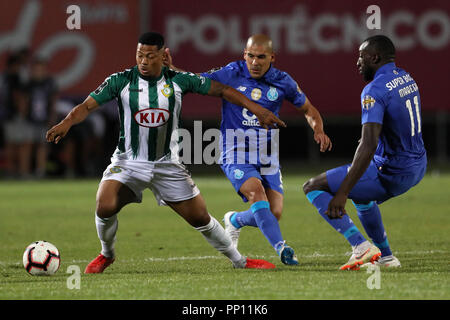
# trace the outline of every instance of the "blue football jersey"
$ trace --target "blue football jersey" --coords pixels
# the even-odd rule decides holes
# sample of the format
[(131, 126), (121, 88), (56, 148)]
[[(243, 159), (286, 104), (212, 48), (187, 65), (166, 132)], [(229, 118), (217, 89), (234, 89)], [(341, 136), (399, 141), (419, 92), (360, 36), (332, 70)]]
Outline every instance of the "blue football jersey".
[[(271, 66), (264, 76), (259, 79), (252, 78), (244, 60), (231, 63), (224, 67), (211, 70), (201, 75), (233, 87), (253, 101), (268, 109), (278, 116), (283, 100), (287, 100), (297, 107), (302, 107), (306, 101), (306, 97), (297, 84), (288, 73), (279, 70)], [(221, 129), (223, 141), (222, 146), (222, 159), (223, 163), (251, 163), (264, 164), (264, 160), (259, 159), (259, 153), (254, 157), (255, 153), (253, 151), (259, 150), (260, 153), (265, 148), (268, 148), (261, 153), (270, 153), (271, 157), (278, 156), (276, 153), (278, 149), (278, 145), (273, 144), (272, 138), (277, 130), (272, 130), (268, 132), (261, 127), (255, 115), (246, 109), (223, 100), (222, 111)], [(245, 160), (240, 158), (238, 150), (245, 150)], [(235, 136), (230, 138), (231, 134)]]
[(421, 104), (418, 86), (409, 73), (398, 67), (393, 62), (384, 65), (378, 69), (372, 81), (366, 85), (361, 94), (362, 116), (362, 124), (369, 123), (378, 123), (383, 125), (374, 161), (388, 173), (399, 174), (408, 174), (415, 173), (419, 167), (426, 165), (426, 153), (422, 137)]

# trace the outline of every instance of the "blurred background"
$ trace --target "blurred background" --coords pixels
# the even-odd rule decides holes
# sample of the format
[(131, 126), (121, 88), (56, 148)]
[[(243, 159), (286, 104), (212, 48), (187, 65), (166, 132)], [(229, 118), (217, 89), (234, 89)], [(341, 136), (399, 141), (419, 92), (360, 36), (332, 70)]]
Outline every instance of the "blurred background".
[[(103, 0), (99, 1), (18, 0), (0, 1), (0, 179), (37, 179), (47, 177), (99, 177), (108, 164), (118, 138), (117, 104), (114, 100), (89, 116), (85, 122), (72, 128), (67, 137), (56, 146), (45, 143), (45, 131), (60, 120), (111, 74), (135, 65), (135, 49), (140, 33), (152, 30), (163, 34), (176, 66), (194, 72), (203, 72), (242, 58), (246, 39), (253, 33), (265, 33), (272, 37), (276, 53), (275, 66), (291, 75), (322, 114), (326, 132), (333, 141), (333, 151), (324, 154), (320, 153), (303, 116), (289, 102), (283, 105), (280, 116), (289, 126), (280, 133), (280, 156), (282, 166), (296, 170), (347, 163), (351, 161), (360, 136), (360, 94), (365, 84), (356, 69), (359, 43), (372, 34), (386, 34), (393, 40), (397, 50), (397, 65), (409, 71), (419, 85), (422, 104), (422, 130), (431, 164), (431, 171), (449, 168), (450, 102), (446, 94), (450, 84), (450, 4), (449, 0), (405, 1), (374, 0), (334, 1), (294, 0), (260, 1), (249, 0), (207, 1), (137, 1)], [(187, 94), (183, 106), (183, 126), (192, 131), (194, 120), (202, 120), (203, 131), (219, 127), (221, 102), (217, 99)], [(81, 30), (68, 30), (66, 23), (71, 14), (66, 12), (68, 6), (74, 4), (81, 8)], [(367, 7), (376, 4), (381, 10), (381, 30), (368, 30), (366, 23), (371, 14), (366, 13)], [(192, 165), (190, 171), (219, 171), (218, 166)]]

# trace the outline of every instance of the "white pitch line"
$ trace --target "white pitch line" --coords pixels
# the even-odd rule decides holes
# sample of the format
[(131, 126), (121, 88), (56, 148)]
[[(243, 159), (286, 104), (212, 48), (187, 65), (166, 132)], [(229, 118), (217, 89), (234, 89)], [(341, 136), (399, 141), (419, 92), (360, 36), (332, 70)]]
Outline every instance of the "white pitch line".
[[(224, 259), (224, 256), (216, 255), (218, 256), (183, 256), (163, 258), (155, 257), (147, 257), (142, 260), (146, 262), (166, 262), (171, 261), (194, 260), (219, 259)], [(448, 251), (442, 250), (432, 250), (428, 251), (417, 251), (395, 252), (393, 253), (400, 255), (428, 255), (437, 254), (448, 253)], [(337, 254), (325, 254), (317, 252), (312, 253), (314, 254), (306, 255), (297, 255), (301, 258), (315, 258), (336, 257), (340, 257), (344, 256), (349, 253)], [(267, 256), (263, 255), (249, 255), (253, 258), (266, 259), (271, 259), (278, 258), (278, 256), (272, 255)], [(20, 262), (10, 262), (0, 261), (0, 266), (5, 269), (8, 264), (19, 265), (22, 263)], [(88, 263), (92, 260), (77, 260), (75, 259), (71, 261), (63, 261), (66, 263)], [(124, 260), (120, 259), (121, 262), (128, 263), (139, 261), (143, 261), (139, 259), (130, 259)]]

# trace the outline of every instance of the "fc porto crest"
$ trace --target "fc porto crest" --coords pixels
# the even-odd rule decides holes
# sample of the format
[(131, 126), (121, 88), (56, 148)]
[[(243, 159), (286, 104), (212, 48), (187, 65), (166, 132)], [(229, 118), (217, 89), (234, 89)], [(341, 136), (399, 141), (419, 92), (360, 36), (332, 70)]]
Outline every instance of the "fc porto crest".
[(274, 101), (278, 99), (278, 93), (275, 87), (270, 87), (270, 88), (267, 93), (267, 97), (270, 101)]
[(236, 169), (232, 172), (234, 172), (234, 178), (238, 180), (242, 179), (244, 175), (244, 172), (242, 170)]
[(173, 94), (173, 89), (169, 86), (171, 85), (167, 84), (163, 86), (165, 87), (161, 90), (161, 92), (164, 96), (168, 98), (169, 97)]

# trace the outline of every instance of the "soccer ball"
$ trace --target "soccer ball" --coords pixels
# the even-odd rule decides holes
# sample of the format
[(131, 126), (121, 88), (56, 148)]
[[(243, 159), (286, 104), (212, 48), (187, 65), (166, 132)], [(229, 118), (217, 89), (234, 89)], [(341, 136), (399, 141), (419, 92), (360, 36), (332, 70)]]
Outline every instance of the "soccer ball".
[(52, 275), (58, 271), (60, 264), (60, 255), (58, 249), (52, 244), (46, 241), (37, 241), (30, 244), (26, 249), (23, 255), (23, 264), (26, 270), (29, 274), (38, 276), (45, 275)]

